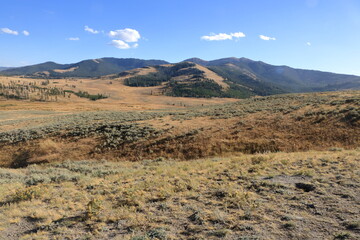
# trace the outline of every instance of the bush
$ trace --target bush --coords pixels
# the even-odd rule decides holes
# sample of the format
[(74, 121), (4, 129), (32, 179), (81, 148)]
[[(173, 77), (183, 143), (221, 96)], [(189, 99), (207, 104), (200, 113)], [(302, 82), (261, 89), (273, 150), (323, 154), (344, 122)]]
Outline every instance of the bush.
[(13, 194), (8, 197), (7, 203), (18, 203), (24, 201), (28, 201), (34, 199), (39, 198), (41, 194), (43, 191), (38, 187), (26, 187), (28, 188), (18, 190)]
[(13, 162), (12, 162), (10, 167), (15, 168), (21, 168), (25, 167), (29, 165), (29, 161), (31, 157), (31, 154), (29, 150), (24, 150), (17, 153), (15, 153), (13, 157)]

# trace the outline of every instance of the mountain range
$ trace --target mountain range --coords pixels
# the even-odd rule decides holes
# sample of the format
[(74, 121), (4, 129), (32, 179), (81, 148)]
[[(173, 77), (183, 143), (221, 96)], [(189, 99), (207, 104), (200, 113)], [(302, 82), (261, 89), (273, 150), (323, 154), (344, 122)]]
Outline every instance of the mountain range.
[[(101, 58), (86, 60), (72, 64), (59, 64), (52, 62), (47, 62), (40, 64), (16, 68), (7, 69), (0, 71), (0, 75), (10, 76), (15, 75), (24, 75), (29, 77), (52, 78), (75, 77), (102, 77), (108, 75), (122, 77), (127, 76), (125, 83), (130, 86), (147, 86), (164, 85), (169, 95), (177, 96), (206, 97), (235, 97), (240, 98), (255, 95), (267, 95), (285, 93), (327, 91), (354, 89), (360, 89), (360, 77), (358, 76), (292, 68), (287, 66), (275, 66), (259, 61), (255, 61), (245, 58), (224, 58), (210, 61), (206, 61), (198, 58), (191, 58), (179, 63), (173, 64), (163, 60), (146, 60), (130, 58), (119, 59), (115, 58)], [(144, 74), (137, 70), (143, 68), (152, 68), (151, 72)]]
[(22, 67), (8, 69), (0, 72), (1, 75), (11, 76), (14, 75), (25, 75), (37, 77), (50, 77), (54, 78), (65, 77), (98, 77), (106, 75), (113, 74), (132, 69), (155, 65), (167, 64), (168, 62), (161, 60), (146, 60), (130, 58), (102, 58), (98, 59), (93, 59), (81, 61), (77, 63), (69, 64), (60, 64), (53, 62), (47, 62), (39, 64)]

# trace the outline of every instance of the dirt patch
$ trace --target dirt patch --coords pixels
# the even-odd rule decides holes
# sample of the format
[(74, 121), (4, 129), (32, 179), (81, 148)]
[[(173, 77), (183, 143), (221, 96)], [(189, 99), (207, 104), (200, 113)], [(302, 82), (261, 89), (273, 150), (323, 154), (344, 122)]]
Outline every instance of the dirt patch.
[(80, 67), (71, 67), (73, 68), (63, 69), (55, 69), (52, 71), (59, 73), (61, 73), (72, 72), (79, 68)]

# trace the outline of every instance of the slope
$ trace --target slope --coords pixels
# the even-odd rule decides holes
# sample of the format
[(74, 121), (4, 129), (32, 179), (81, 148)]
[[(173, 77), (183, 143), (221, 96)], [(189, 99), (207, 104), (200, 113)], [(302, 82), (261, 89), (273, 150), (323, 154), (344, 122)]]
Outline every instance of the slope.
[(163, 64), (167, 63), (166, 61), (158, 60), (146, 60), (130, 58), (124, 58), (120, 59), (116, 58), (103, 58), (97, 59), (85, 60), (77, 63), (71, 64), (59, 64), (52, 62), (48, 62), (41, 64), (33, 65), (19, 68), (9, 69), (1, 72), (0, 75), (27, 75), (41, 77), (52, 77), (56, 78), (67, 77), (97, 77), (105, 75), (112, 74), (120, 72), (131, 69), (147, 66)]
[(161, 86), (161, 93), (169, 96), (184, 97), (224, 97), (243, 98), (255, 95), (251, 89), (232, 83), (230, 87), (228, 80), (211, 70), (203, 66), (194, 63), (186, 62), (181, 62), (181, 63), (156, 66), (152, 67), (150, 73), (148, 68), (144, 73), (144, 69), (136, 69), (120, 73), (112, 77), (123, 77), (125, 85), (135, 87), (146, 87)]
[(61, 69), (65, 68), (69, 66), (69, 64), (58, 64), (54, 62), (49, 61), (44, 63), (33, 65), (22, 67), (7, 69), (0, 72), (1, 75), (11, 76), (14, 75), (29, 75), (33, 74), (37, 72), (48, 71), (55, 69)]
[(234, 82), (241, 83), (247, 86), (252, 87), (260, 86), (269, 87), (265, 84), (270, 84), (271, 88), (276, 88), (276, 91), (295, 92), (331, 91), (333, 90), (354, 89), (360, 89), (360, 77), (352, 75), (338, 74), (327, 72), (309, 70), (297, 69), (286, 66), (275, 66), (259, 61), (255, 61), (245, 58), (225, 58), (211, 61), (207, 61), (197, 58), (193, 58), (185, 60), (206, 66), (223, 76)]

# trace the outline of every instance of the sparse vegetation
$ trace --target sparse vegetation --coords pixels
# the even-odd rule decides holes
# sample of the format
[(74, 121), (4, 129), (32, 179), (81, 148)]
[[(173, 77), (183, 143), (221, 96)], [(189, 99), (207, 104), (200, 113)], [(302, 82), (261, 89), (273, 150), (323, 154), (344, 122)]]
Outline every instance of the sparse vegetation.
[[(40, 151), (38, 145), (48, 138), (54, 138), (55, 142), (61, 142), (62, 147), (56, 152), (57, 158), (76, 157), (63, 151), (76, 143), (79, 147), (81, 156), (93, 157), (102, 155), (109, 159), (120, 159), (136, 160), (163, 156), (176, 159), (191, 159), (218, 155), (234, 151), (249, 153), (308, 150), (313, 149), (343, 149), (356, 147), (359, 143), (359, 126), (358, 120), (351, 120), (345, 117), (350, 112), (358, 111), (359, 101), (357, 95), (346, 97), (348, 101), (340, 101), (334, 106), (334, 99), (341, 99), (341, 95), (319, 94), (309, 94), (305, 95), (282, 95), (248, 99), (229, 104), (192, 108), (183, 110), (169, 111), (121, 112), (92, 112), (50, 117), (43, 118), (43, 124), (37, 124), (42, 118), (35, 118), (37, 125), (0, 132), (0, 143), (3, 147), (2, 153), (8, 151), (12, 153), (0, 156), (0, 163), (4, 166), (25, 166), (41, 156), (46, 161), (46, 151)], [(0, 122), (0, 127), (10, 124), (21, 124), (28, 119), (22, 120)], [(196, 123), (194, 127), (186, 128), (178, 127), (182, 122), (189, 123)], [(89, 149), (78, 144), (77, 141), (87, 141), (93, 139), (85, 144), (93, 147)], [(158, 125), (163, 119), (167, 119), (165, 123)]]
[[(7, 239), (66, 238), (72, 239), (86, 236), (90, 239), (230, 239), (266, 239), (270, 236), (277, 239), (307, 239), (315, 237), (322, 239), (355, 239), (359, 237), (356, 216), (360, 214), (356, 203), (358, 196), (359, 176), (352, 171), (359, 168), (359, 152), (355, 150), (338, 152), (276, 153), (252, 155), (234, 154), (230, 157), (205, 159), (190, 161), (176, 161), (164, 159), (147, 160), (136, 162), (74, 161), (29, 166), (21, 169), (0, 169), (0, 185), (3, 190), (0, 193), (1, 210), (0, 220), (1, 236)], [(307, 192), (295, 186), (300, 183), (310, 183), (316, 186), (316, 190)], [(311, 169), (315, 171), (314, 177), (298, 176), (297, 172)], [(29, 177), (35, 178), (36, 175), (47, 180), (29, 182)], [(257, 171), (248, 171), (256, 165)], [(327, 166), (323, 165), (323, 159), (327, 159)], [(325, 203), (331, 203), (331, 211)]]
[(43, 82), (40, 87), (34, 82), (25, 82), (19, 83), (21, 82), (10, 81), (8, 84), (0, 83), (0, 95), (8, 99), (28, 100), (37, 101), (57, 101), (59, 97), (64, 95), (65, 93), (63, 90), (55, 87), (42, 87), (47, 85), (47, 81)]

